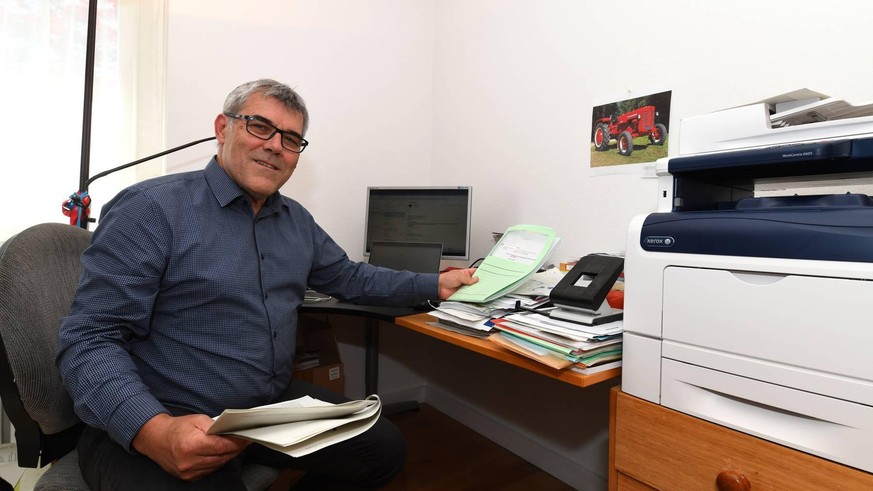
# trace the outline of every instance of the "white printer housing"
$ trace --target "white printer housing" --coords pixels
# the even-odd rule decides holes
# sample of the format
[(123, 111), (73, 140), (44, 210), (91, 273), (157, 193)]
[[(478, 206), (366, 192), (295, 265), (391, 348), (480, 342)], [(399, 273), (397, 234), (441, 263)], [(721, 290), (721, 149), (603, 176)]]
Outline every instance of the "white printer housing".
[[(625, 286), (623, 391), (688, 414), (873, 473), (873, 261), (865, 258), (873, 225), (873, 208), (799, 206), (786, 213), (787, 220), (776, 219), (783, 208), (742, 210), (729, 207), (749, 197), (749, 183), (757, 173), (771, 178), (837, 172), (836, 179), (873, 171), (873, 118), (868, 117), (774, 129), (756, 120), (756, 136), (734, 139), (733, 150), (725, 150), (725, 142), (687, 142), (696, 153), (658, 161), (660, 213), (636, 217), (629, 226), (625, 264)], [(754, 118), (767, 117), (766, 103), (702, 117), (712, 128), (719, 117), (744, 127), (743, 114)], [(682, 121), (682, 137), (700, 135), (693, 119)], [(832, 226), (833, 218), (848, 217), (844, 223)], [(731, 130), (727, 127), (722, 136), (731, 141)]]

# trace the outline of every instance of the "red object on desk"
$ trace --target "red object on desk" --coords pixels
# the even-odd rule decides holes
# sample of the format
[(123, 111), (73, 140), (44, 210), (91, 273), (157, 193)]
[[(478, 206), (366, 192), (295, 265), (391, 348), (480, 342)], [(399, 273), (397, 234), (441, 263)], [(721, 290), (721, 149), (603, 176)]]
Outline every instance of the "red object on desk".
[(623, 309), (624, 299), (624, 290), (611, 290), (607, 295), (606, 300), (610, 307), (614, 309)]

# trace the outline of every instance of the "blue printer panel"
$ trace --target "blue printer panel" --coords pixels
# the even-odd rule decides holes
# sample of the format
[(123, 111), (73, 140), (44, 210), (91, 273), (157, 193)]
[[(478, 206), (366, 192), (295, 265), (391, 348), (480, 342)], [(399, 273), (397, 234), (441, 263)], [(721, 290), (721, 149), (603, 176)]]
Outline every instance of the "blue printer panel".
[(764, 178), (795, 178), (799, 176), (815, 176), (870, 175), (873, 171), (873, 137), (771, 146), (766, 148), (671, 158), (667, 169), (674, 177), (674, 207), (672, 212), (648, 215), (642, 227), (640, 245), (645, 251), (734, 256), (860, 262), (873, 262), (873, 198), (864, 194), (839, 194), (808, 196), (754, 197), (754, 181)]
[(650, 214), (645, 220), (640, 235), (640, 247), (645, 251), (695, 254), (861, 262), (873, 262), (873, 206), (825, 206), (794, 209), (767, 208), (661, 213)]

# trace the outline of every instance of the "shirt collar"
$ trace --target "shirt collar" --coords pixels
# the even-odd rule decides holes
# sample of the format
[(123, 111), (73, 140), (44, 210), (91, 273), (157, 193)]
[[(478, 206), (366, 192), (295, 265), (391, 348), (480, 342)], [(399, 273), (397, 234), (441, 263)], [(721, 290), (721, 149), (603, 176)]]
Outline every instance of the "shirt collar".
[(213, 157), (207, 165), (204, 171), (204, 175), (207, 182), (215, 197), (221, 206), (224, 207), (230, 204), (245, 194), (242, 190), (218, 164), (216, 157)]
[[(204, 171), (205, 178), (216, 199), (221, 206), (225, 207), (242, 197), (248, 199), (245, 193), (227, 173), (219, 165), (215, 156), (214, 156), (207, 165)], [(272, 210), (278, 210), (280, 205), (287, 208), (287, 204), (282, 200), (279, 191), (267, 198), (264, 208)]]

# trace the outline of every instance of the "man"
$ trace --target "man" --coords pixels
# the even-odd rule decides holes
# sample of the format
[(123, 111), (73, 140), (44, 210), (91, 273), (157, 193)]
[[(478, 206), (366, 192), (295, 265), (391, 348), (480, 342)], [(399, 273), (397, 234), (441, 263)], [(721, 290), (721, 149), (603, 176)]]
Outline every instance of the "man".
[(366, 304), (412, 305), (433, 297), (446, 298), (462, 285), (476, 282), (470, 269), (434, 275), (392, 271), (352, 261), (299, 204), (277, 192), (291, 176), (306, 145), (308, 114), (302, 99), (286, 85), (270, 80), (260, 80), (241, 85), (230, 93), (214, 123), (218, 152), (203, 171), (160, 177), (127, 188), (104, 206), (100, 224), (83, 256), (84, 271), (71, 310), (61, 325), (57, 361), (78, 415), (88, 425), (79, 441), (80, 468), (92, 489), (244, 489), (239, 475), (242, 462), (258, 462), (308, 471), (298, 485), (302, 489), (354, 489), (380, 486), (401, 469), (406, 452), (400, 431), (384, 418), (362, 435), (297, 459), (233, 437), (205, 435), (214, 415), (226, 408), (245, 408), (308, 395), (334, 403), (347, 399), (314, 385), (291, 379), (298, 310), (307, 286), (345, 300)]

